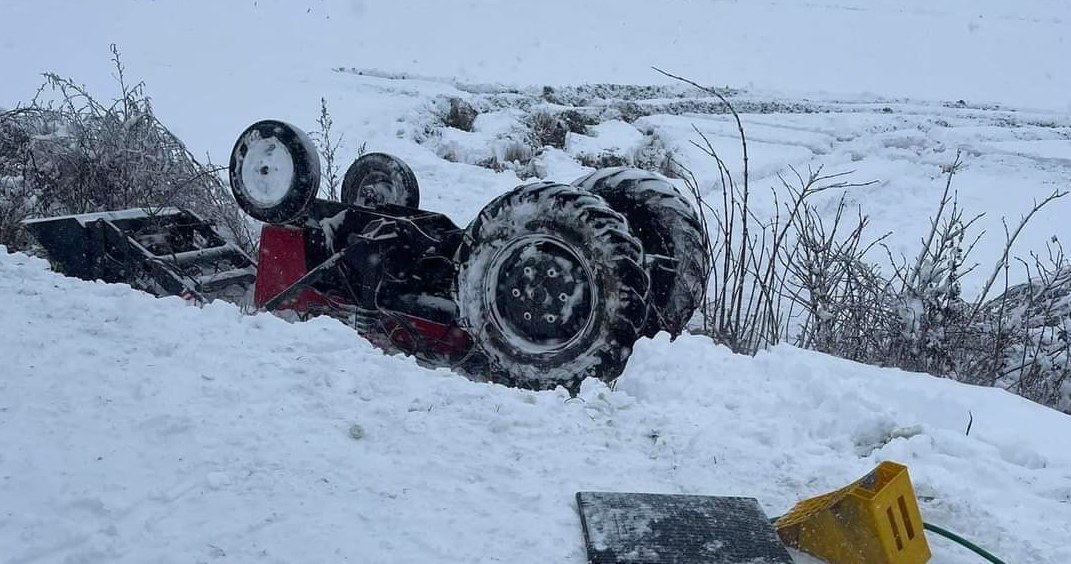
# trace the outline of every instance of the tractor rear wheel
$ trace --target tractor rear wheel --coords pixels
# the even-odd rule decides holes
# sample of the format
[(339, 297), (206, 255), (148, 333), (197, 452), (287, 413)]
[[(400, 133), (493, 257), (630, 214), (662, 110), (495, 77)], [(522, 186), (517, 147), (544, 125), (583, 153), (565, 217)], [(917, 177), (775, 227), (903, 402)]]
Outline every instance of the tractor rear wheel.
[(605, 199), (613, 209), (627, 218), (630, 230), (640, 241), (644, 250), (644, 260), (650, 279), (649, 310), (644, 335), (651, 336), (660, 331), (667, 331), (674, 338), (685, 330), (689, 321), (705, 295), (710, 263), (708, 236), (695, 209), (671, 183), (659, 174), (640, 169), (616, 167), (598, 170), (575, 181), (573, 185), (598, 195)]
[(534, 389), (550, 389), (562, 384), (575, 395), (583, 378), (593, 376), (610, 382), (621, 373), (645, 320), (648, 278), (641, 265), (641, 244), (629, 233), (624, 217), (612, 210), (602, 198), (570, 186), (547, 182), (522, 185), (490, 202), (468, 228), (456, 258), (459, 269), (454, 291), (461, 322), (490, 361), (491, 379), (515, 386)]

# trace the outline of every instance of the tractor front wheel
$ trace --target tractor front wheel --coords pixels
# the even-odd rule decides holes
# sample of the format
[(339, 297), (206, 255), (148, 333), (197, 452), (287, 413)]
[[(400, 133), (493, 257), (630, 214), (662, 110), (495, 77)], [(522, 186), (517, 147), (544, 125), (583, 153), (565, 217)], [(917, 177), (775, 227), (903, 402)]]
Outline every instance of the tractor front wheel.
[(343, 202), (349, 205), (374, 208), (385, 204), (403, 206), (415, 209), (419, 207), (419, 189), (417, 180), (413, 172), (407, 164), (399, 158), (383, 153), (367, 153), (355, 160), (348, 169), (345, 175), (342, 187), (341, 198)]
[(309, 137), (299, 128), (278, 120), (263, 120), (253, 124), (240, 135), (231, 153), (229, 173), (233, 196), (241, 208), (253, 218), (264, 222), (278, 224), (291, 222), (298, 218), (316, 195), (320, 182), (320, 164), (316, 149)]

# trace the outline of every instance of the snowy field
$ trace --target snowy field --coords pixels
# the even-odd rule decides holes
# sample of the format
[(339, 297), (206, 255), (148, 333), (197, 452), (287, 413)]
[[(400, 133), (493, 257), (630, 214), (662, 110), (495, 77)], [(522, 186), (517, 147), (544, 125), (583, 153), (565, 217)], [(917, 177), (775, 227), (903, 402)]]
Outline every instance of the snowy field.
[[(290, 324), (269, 315), (247, 316), (225, 303), (194, 309), (178, 299), (159, 300), (116, 286), (63, 279), (38, 260), (0, 252), (0, 450), (0, 563), (61, 562), (585, 562), (574, 492), (600, 490), (754, 496), (770, 515), (857, 478), (885, 459), (909, 466), (924, 518), (974, 539), (1010, 563), (1071, 563), (1071, 418), (1000, 391), (863, 366), (783, 346), (749, 359), (696, 338), (642, 340), (615, 392), (590, 381), (576, 400), (561, 392), (532, 393), (470, 382), (450, 372), (424, 370), (408, 359), (384, 356), (335, 321)], [(72, 77), (103, 99), (115, 94), (108, 45), (119, 44), (129, 79), (146, 81), (157, 115), (197, 153), (224, 163), (237, 133), (254, 120), (273, 116), (312, 130), (323, 96), (349, 152), (362, 145), (404, 157), (420, 179), (423, 204), (465, 225), (489, 199), (521, 182), (512, 171), (496, 172), (472, 164), (500, 151), (548, 85), (560, 92), (594, 83), (661, 85), (639, 103), (657, 106), (703, 96), (650, 70), (653, 65), (702, 83), (732, 88), (750, 141), (752, 179), (761, 201), (787, 167), (822, 167), (871, 184), (848, 193), (896, 253), (912, 254), (943, 187), (941, 168), (961, 152), (968, 167), (955, 178), (961, 203), (987, 232), (973, 258), (988, 265), (1001, 253), (1003, 215), (1012, 221), (1053, 190), (1071, 188), (1071, 10), (1064, 0), (822, 1), (812, 2), (680, 0), (653, 7), (639, 0), (574, 2), (308, 0), (39, 2), (6, 3), (0, 10), (0, 108), (32, 99), (45, 70)], [(570, 181), (588, 171), (576, 160), (588, 151), (635, 152), (652, 132), (709, 184), (713, 166), (690, 145), (698, 128), (732, 164), (739, 162), (735, 126), (725, 115), (654, 113), (633, 121), (607, 121), (536, 157), (535, 167), (547, 179)], [(1039, 250), (1054, 235), (1071, 242), (1071, 200), (1044, 209), (1022, 235), (1017, 251)], [(426, 130), (445, 97), (461, 97), (484, 110), (472, 132)], [(932, 536), (933, 563), (971, 563), (979, 558)], [(966, 294), (978, 290), (980, 271), (966, 281)]]

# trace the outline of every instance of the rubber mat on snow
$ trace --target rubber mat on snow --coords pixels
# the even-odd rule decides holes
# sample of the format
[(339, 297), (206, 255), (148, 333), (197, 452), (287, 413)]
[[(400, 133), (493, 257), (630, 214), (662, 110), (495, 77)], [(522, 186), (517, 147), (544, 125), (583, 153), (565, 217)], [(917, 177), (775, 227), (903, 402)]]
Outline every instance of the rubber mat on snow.
[(793, 560), (781, 542), (768, 518), (754, 498), (630, 493), (580, 492), (576, 494), (590, 564), (792, 564)]

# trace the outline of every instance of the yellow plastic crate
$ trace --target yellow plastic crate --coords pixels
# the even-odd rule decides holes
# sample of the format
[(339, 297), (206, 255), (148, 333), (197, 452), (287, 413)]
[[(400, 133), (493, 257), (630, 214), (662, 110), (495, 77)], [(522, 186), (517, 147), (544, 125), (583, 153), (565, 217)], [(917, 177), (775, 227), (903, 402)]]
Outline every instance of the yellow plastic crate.
[(906, 466), (892, 462), (882, 462), (877, 468), (859, 480), (844, 488), (799, 502), (774, 524), (785, 544), (833, 564), (922, 564), (929, 560), (930, 552), (923, 530), (923, 524)]

